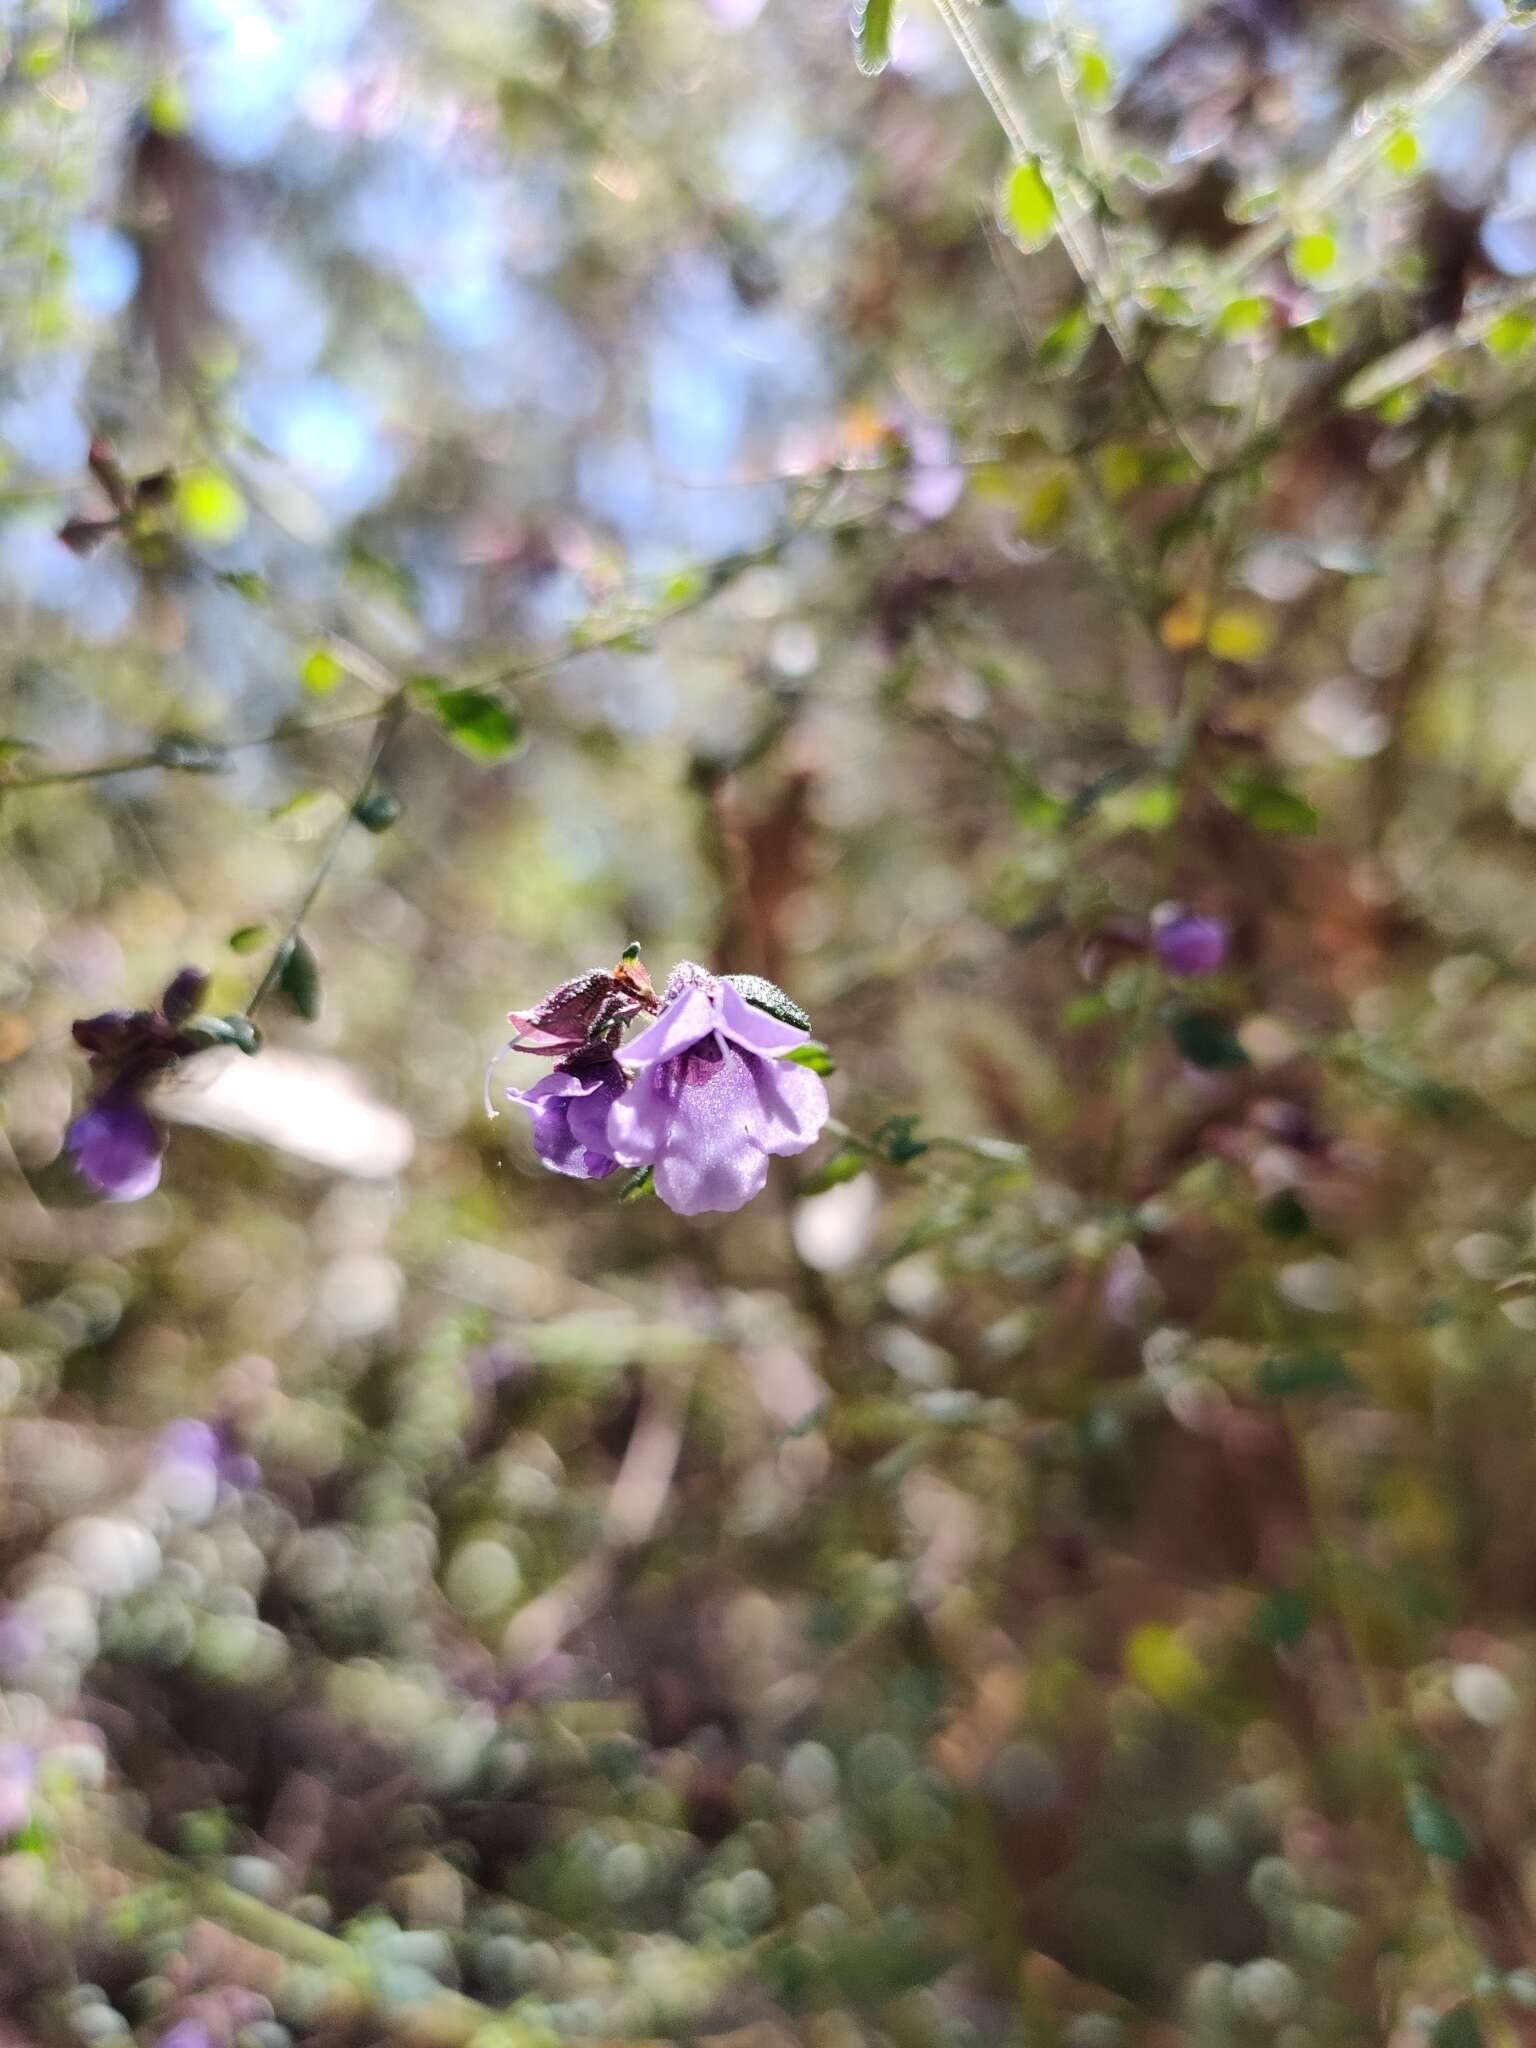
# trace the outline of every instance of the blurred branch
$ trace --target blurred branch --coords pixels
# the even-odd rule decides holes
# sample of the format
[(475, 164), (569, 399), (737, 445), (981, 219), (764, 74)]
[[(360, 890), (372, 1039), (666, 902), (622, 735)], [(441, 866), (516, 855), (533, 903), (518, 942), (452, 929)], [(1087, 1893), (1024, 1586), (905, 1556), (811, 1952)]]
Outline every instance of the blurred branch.
[(380, 723), (361, 778), (351, 801), (335, 825), (318, 866), (283, 935), (274, 948), (263, 973), (244, 1010), (247, 1017), (254, 1018), (259, 1007), (276, 988), (305, 921), (323, 889), (357, 814), (374, 790), (387, 753), (403, 721), (408, 705), (405, 686), (400, 687), (379, 715)]
[[(1150, 373), (1120, 315), (1112, 282), (1104, 276), (1092, 247), (1087, 216), (1063, 178), (1051, 184), (1058, 235), (1098, 317), (1120, 357), (1152, 409), (1198, 474), (1206, 466)], [(935, 7), (998, 121), (1016, 163), (1041, 160), (1042, 152), (1035, 146), (1017, 110), (1010, 103), (994, 63), (965, 15), (965, 0), (934, 0)], [(1069, 97), (1069, 105), (1076, 120), (1076, 109)]]
[(1382, 127), (1412, 122), (1421, 117), (1481, 65), (1492, 52), (1512, 23), (1502, 12), (1471, 35), (1416, 86), (1398, 95), (1381, 95), (1360, 105), (1353, 116), (1349, 136), (1337, 146), (1318, 174), (1305, 185), (1292, 206), (1251, 229), (1233, 247), (1222, 272), (1227, 284), (1236, 285), (1253, 269), (1285, 245), (1292, 233), (1294, 220), (1319, 213), (1339, 197), (1376, 156)]

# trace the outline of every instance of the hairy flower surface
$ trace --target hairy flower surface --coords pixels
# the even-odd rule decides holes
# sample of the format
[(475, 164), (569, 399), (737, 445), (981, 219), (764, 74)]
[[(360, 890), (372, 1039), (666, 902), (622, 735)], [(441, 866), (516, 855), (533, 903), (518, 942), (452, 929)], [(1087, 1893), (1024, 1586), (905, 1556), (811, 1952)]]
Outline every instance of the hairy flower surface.
[(779, 1056), (806, 1041), (809, 1034), (750, 1005), (729, 983), (687, 962), (672, 974), (660, 1016), (623, 1050), (634, 1079), (607, 1114), (607, 1145), (613, 1157), (626, 1166), (653, 1168), (656, 1193), (677, 1214), (738, 1210), (765, 1186), (769, 1157), (797, 1154), (816, 1140), (830, 1112), (825, 1087), (817, 1075)]

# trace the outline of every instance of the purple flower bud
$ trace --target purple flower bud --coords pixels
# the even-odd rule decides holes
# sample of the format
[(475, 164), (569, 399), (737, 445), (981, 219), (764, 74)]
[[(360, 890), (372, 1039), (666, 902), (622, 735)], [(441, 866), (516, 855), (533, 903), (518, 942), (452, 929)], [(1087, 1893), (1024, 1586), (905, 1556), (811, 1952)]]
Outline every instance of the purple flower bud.
[(607, 1122), (607, 1147), (620, 1164), (654, 1168), (656, 1193), (675, 1212), (686, 1215), (739, 1209), (763, 1188), (770, 1155), (793, 1155), (813, 1144), (830, 1112), (825, 1087), (811, 1071), (777, 1056), (806, 1041), (807, 1033), (752, 1006), (729, 984), (686, 962), (673, 972), (661, 1013), (623, 1052), (635, 1074), (631, 1087), (612, 1105)]
[(1168, 973), (1182, 977), (1201, 977), (1218, 972), (1227, 960), (1230, 938), (1228, 926), (1223, 920), (1177, 909), (1155, 921), (1153, 944), (1157, 959)]
[(208, 985), (208, 976), (200, 969), (189, 967), (181, 969), (168, 985), (162, 997), (161, 1012), (168, 1023), (178, 1026), (198, 1010)]
[(65, 1147), (73, 1154), (77, 1169), (105, 1198), (115, 1201), (136, 1200), (150, 1194), (159, 1183), (164, 1139), (137, 1099), (127, 1089), (111, 1089), (70, 1123), (65, 1135)]
[(574, 1055), (527, 1090), (506, 1089), (507, 1099), (526, 1107), (533, 1119), (533, 1147), (544, 1165), (555, 1172), (582, 1179), (604, 1178), (614, 1170), (616, 1161), (606, 1140), (608, 1112), (627, 1087), (625, 1072), (609, 1053)]

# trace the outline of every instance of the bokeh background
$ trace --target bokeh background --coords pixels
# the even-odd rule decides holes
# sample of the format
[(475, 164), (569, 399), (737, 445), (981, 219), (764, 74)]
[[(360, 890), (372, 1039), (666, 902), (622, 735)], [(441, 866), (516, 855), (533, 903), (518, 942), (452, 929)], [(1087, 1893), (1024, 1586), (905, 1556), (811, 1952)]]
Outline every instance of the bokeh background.
[[(1492, 0), (1070, 0), (865, 10), (795, 1), (15, 0), (0, 9), (0, 2027), (4, 2048), (300, 2048), (725, 2038), (751, 2048), (1494, 2043), (1536, 2040), (1536, 583), (1530, 486), (1536, 454), (1536, 44)], [(541, 1171), (516, 1110), (486, 1118), (482, 1077), (506, 1016), (636, 939), (657, 982), (681, 958), (781, 982), (828, 1046), (836, 1127), (740, 1215), (694, 1219)], [(261, 1051), (202, 1051), (164, 1079), (165, 1180), (140, 1203), (97, 1202), (63, 1147), (91, 1080), (71, 1020), (151, 1004), (182, 965), (208, 970), (212, 1013), (240, 1013), (297, 918), (312, 974), (263, 1002)], [(1180, 911), (1209, 920), (1219, 956), (1197, 975), (1164, 935)]]

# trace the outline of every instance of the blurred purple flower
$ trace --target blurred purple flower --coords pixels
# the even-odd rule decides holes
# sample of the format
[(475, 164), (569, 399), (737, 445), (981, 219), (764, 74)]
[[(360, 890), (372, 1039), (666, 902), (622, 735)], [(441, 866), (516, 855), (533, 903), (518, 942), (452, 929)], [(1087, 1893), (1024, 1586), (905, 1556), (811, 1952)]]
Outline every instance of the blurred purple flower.
[(232, 1424), (225, 1418), (212, 1423), (190, 1418), (181, 1418), (168, 1425), (158, 1436), (155, 1448), (156, 1465), (189, 1467), (206, 1474), (217, 1485), (243, 1491), (260, 1483), (260, 1464), (240, 1447)]
[(688, 962), (673, 970), (660, 1016), (623, 1050), (626, 1064), (635, 1070), (632, 1084), (609, 1110), (607, 1148), (624, 1166), (654, 1168), (656, 1193), (675, 1212), (686, 1215), (739, 1209), (764, 1187), (769, 1157), (797, 1154), (814, 1142), (830, 1112), (825, 1087), (816, 1074), (776, 1056), (805, 1042), (809, 1034), (750, 1005), (734, 987)]
[(40, 1655), (45, 1645), (44, 1633), (33, 1615), (14, 1603), (0, 1603), (0, 1682), (13, 1681)]
[(110, 1201), (130, 1201), (150, 1194), (159, 1183), (165, 1139), (131, 1091), (114, 1086), (70, 1123), (64, 1141), (83, 1177)]
[(1156, 923), (1153, 938), (1153, 948), (1159, 961), (1168, 973), (1182, 977), (1200, 977), (1218, 972), (1227, 960), (1230, 941), (1229, 928), (1223, 920), (1175, 909)]
[(907, 512), (920, 523), (936, 522), (954, 509), (965, 489), (966, 471), (950, 461), (952, 451), (949, 435), (943, 427), (931, 422), (918, 422), (908, 432), (907, 442), (910, 464), (900, 499)]
[(0, 1744), (0, 1839), (13, 1836), (25, 1828), (31, 1818), (34, 1766), (30, 1751), (18, 1744)]
[(197, 2019), (187, 2018), (177, 2022), (159, 2036), (156, 2048), (211, 2048), (211, 2037), (209, 2027)]
[(110, 1201), (136, 1200), (150, 1193), (159, 1184), (165, 1139), (142, 1105), (142, 1091), (155, 1077), (202, 1047), (205, 1041), (185, 1029), (206, 990), (207, 978), (200, 970), (185, 967), (166, 986), (159, 1010), (113, 1011), (74, 1021), (71, 1032), (103, 1084), (94, 1101), (68, 1126), (64, 1142), (82, 1176)]
[(617, 1165), (606, 1138), (609, 1111), (626, 1088), (626, 1075), (612, 1054), (606, 1050), (574, 1054), (527, 1090), (506, 1089), (506, 1098), (527, 1108), (532, 1118), (534, 1149), (546, 1168), (581, 1180), (607, 1177)]

